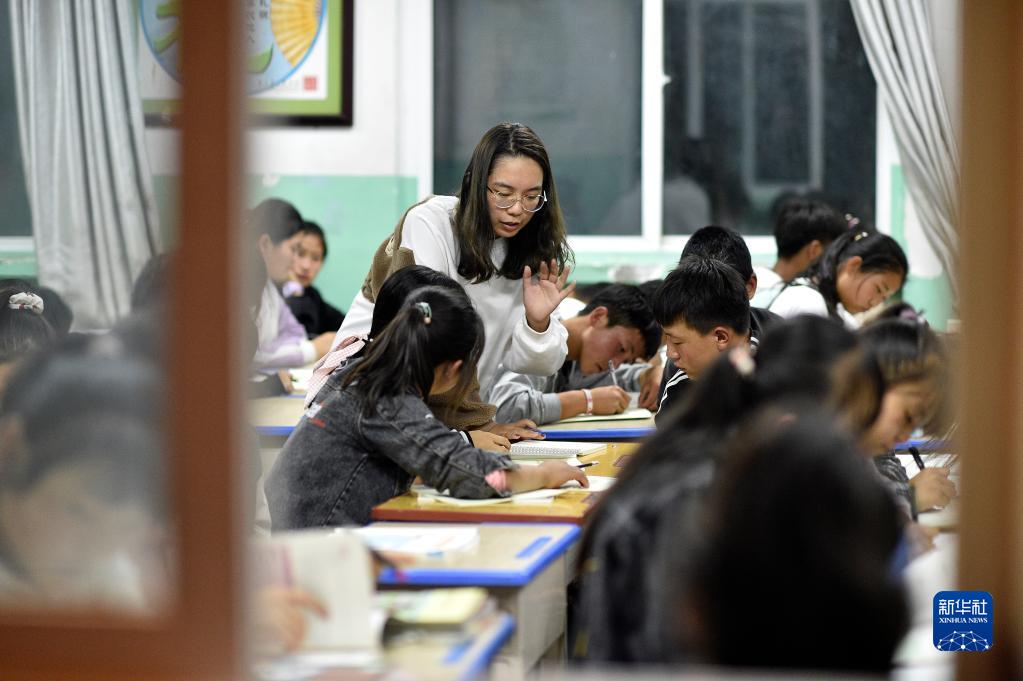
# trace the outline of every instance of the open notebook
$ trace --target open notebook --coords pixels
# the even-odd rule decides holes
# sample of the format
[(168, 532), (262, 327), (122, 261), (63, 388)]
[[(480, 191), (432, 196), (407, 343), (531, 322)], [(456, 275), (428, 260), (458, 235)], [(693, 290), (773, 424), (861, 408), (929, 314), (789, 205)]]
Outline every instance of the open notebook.
[[(449, 494), (424, 485), (413, 485), (411, 491), (418, 496), (420, 503), (430, 503), (434, 502), (453, 506), (464, 507), (487, 506), (513, 502), (523, 504), (548, 504), (556, 497), (567, 492), (577, 491), (583, 488), (573, 479), (560, 488), (554, 489), (542, 489), (526, 492), (516, 493), (506, 497), (494, 497), (483, 499), (462, 499), (453, 497)], [(596, 492), (607, 490), (614, 484), (616, 478), (601, 476), (587, 476), (590, 486), (587, 491)]]
[(596, 452), (606, 445), (602, 443), (591, 443), (568, 441), (523, 441), (512, 444), (509, 456), (513, 459), (567, 459)]
[(604, 415), (580, 415), (560, 420), (557, 424), (585, 422), (649, 419), (654, 415), (646, 408), (630, 408), (623, 412), (618, 414)]

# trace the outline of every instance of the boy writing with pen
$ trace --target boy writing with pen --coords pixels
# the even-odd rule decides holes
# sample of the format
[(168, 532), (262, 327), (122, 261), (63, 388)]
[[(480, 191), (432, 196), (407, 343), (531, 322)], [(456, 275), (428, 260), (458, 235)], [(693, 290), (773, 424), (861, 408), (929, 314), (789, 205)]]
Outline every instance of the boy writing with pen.
[(644, 363), (634, 363), (638, 358), (653, 358), (660, 343), (661, 331), (645, 298), (636, 286), (615, 283), (597, 294), (578, 316), (563, 321), (568, 332), (566, 361), (556, 374), (544, 377), (530, 376), (507, 371), (500, 373), (488, 399), (498, 408), (495, 420), (505, 423), (527, 418), (542, 425), (581, 414), (614, 414), (623, 412), (629, 405), (628, 391), (654, 394), (660, 379), (660, 371)]

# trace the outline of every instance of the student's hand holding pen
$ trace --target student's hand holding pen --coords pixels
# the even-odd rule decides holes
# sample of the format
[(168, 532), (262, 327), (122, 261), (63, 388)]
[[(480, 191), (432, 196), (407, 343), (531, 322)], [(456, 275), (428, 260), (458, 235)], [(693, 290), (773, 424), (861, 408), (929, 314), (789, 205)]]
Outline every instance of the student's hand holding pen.
[(591, 390), (593, 402), (593, 413), (599, 415), (605, 415), (621, 413), (627, 409), (630, 402), (630, 395), (618, 386), (605, 386), (603, 387), (595, 388)]
[(917, 511), (922, 511), (946, 506), (951, 500), (957, 496), (957, 491), (954, 483), (949, 479), (950, 469), (942, 467), (933, 467), (924, 469), (910, 480), (910, 485), (914, 488)]

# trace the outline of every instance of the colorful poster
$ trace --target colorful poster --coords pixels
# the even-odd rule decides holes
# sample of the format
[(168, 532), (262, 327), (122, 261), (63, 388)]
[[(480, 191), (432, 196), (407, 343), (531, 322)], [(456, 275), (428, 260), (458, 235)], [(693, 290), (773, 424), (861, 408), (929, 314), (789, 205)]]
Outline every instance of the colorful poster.
[[(245, 51), (246, 89), (253, 113), (260, 114), (257, 120), (269, 123), (351, 124), (351, 42), (352, 0), (243, 0), (241, 18), (244, 23), (243, 40)], [(148, 121), (159, 123), (172, 121), (180, 92), (181, 33), (182, 29), (181, 0), (139, 0), (139, 25), (140, 85)]]

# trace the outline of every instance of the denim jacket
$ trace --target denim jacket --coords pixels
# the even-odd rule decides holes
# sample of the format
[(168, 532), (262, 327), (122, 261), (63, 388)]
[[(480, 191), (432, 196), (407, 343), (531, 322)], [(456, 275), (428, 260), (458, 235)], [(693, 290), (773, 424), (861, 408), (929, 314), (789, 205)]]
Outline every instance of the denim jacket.
[(340, 387), (347, 370), (341, 370), (330, 377), (285, 444), (269, 474), (265, 487), (273, 531), (323, 526), (362, 525), (370, 521), (372, 507), (406, 492), (415, 476), (421, 476), (426, 484), (464, 498), (484, 498), (502, 495), (484, 480), (490, 472), (516, 468), (508, 457), (470, 447), (457, 431), (452, 431), (436, 419), (422, 399), (410, 394), (381, 398), (369, 415), (363, 413), (363, 399), (354, 386)]

